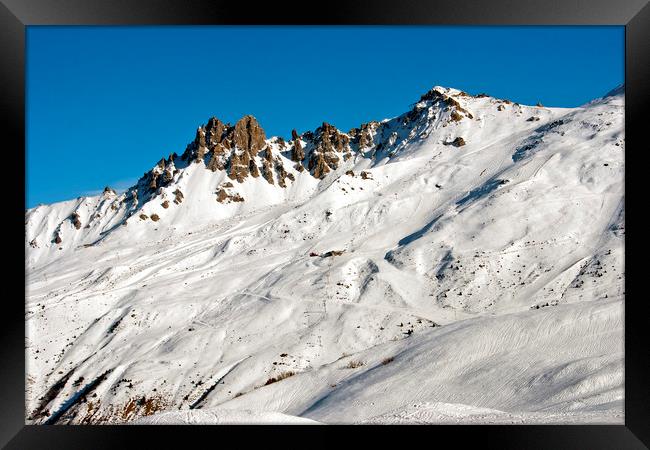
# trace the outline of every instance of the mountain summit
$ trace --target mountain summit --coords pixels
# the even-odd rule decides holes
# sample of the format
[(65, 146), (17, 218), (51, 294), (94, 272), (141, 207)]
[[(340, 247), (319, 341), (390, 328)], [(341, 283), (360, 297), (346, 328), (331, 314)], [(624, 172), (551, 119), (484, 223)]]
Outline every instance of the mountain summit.
[(624, 175), (624, 92), (622, 88), (578, 108), (533, 106), (437, 86), (422, 95), (404, 114), (343, 131), (328, 122), (311, 131), (292, 130), (291, 140), (268, 136), (256, 118), (246, 115), (233, 125), (212, 117), (198, 129), (186, 149), (164, 157), (122, 194), (107, 186), (101, 194), (29, 209), (26, 214), (27, 423), (120, 423), (143, 419), (147, 423), (228, 423), (245, 421), (305, 423), (475, 423), (484, 420), (500, 423), (623, 423)]

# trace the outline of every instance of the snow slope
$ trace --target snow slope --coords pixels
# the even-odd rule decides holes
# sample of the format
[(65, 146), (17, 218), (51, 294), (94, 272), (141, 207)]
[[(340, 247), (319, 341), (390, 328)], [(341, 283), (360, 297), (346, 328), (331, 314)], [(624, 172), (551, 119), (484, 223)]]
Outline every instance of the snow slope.
[[(234, 163), (212, 172), (210, 161), (194, 154), (203, 144), (188, 146), (187, 157), (164, 160), (121, 196), (109, 190), (98, 196), (39, 206), (26, 212), (27, 423), (124, 423), (148, 416), (143, 423), (293, 422), (292, 416), (324, 423), (623, 423), (624, 167), (623, 89), (575, 109), (535, 107), (435, 86), (406, 114), (343, 133), (324, 125), (313, 133), (302, 133), (284, 148), (277, 138), (265, 139), (266, 150), (250, 152), (251, 166), (273, 160), (274, 176), (246, 176), (241, 183), (230, 176)], [(165, 185), (146, 186), (166, 171)], [(282, 173), (293, 175), (281, 188)], [(305, 151), (305, 158), (295, 157), (296, 147)], [(229, 197), (219, 202), (221, 188)]]

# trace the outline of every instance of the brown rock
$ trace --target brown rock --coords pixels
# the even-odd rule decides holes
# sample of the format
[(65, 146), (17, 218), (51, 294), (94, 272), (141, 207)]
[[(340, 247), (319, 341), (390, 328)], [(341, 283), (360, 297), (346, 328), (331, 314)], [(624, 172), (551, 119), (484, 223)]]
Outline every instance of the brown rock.
[(195, 155), (194, 162), (200, 162), (203, 158), (207, 150), (205, 136), (205, 130), (202, 128), (198, 128), (195, 139), (196, 151)]
[(215, 172), (218, 170), (222, 170), (225, 168), (223, 160), (224, 158), (224, 154), (226, 150), (222, 143), (219, 143), (214, 146), (211, 151), (211, 155), (207, 167), (211, 171)]
[(254, 160), (252, 158), (249, 162), (249, 172), (252, 177), (256, 178), (260, 176), (260, 173), (258, 168)]
[(82, 225), (81, 223), (79, 214), (75, 212), (71, 216), (71, 220), (75, 228), (78, 230), (80, 229)]
[(161, 205), (163, 208), (167, 209), (169, 206), (169, 201), (165, 200)]
[(315, 153), (317, 154), (312, 154), (312, 158), (310, 159), (308, 168), (311, 172), (313, 169), (313, 176), (320, 179), (324, 178), (326, 174), (330, 172), (330, 168), (325, 161), (325, 159), (322, 153)]
[(268, 183), (274, 185), (273, 172), (273, 161), (270, 147), (265, 150), (264, 159), (262, 163), (262, 176), (266, 179)]
[(361, 125), (358, 135), (358, 146), (359, 150), (363, 150), (363, 149), (371, 146), (373, 142), (372, 140), (371, 131), (375, 129), (380, 124), (377, 122), (370, 122)]
[(230, 201), (235, 202), (243, 202), (244, 198), (240, 195), (237, 193), (233, 194), (229, 194), (225, 191), (226, 190), (222, 188), (217, 191), (217, 196), (216, 200), (221, 203), (223, 203), (227, 201), (230, 202)]
[(278, 174), (278, 185), (281, 187), (285, 188), (286, 184), (285, 179), (290, 177), (289, 176), (289, 175), (284, 168), (283, 164), (279, 158), (278, 157), (275, 161), (275, 168)]
[(151, 220), (155, 222), (159, 220), (161, 218), (156, 214), (155, 213), (150, 216)]
[(466, 145), (466, 143), (462, 137), (457, 137), (453, 140), (455, 141), (445, 143), (445, 145), (452, 145), (456, 147), (458, 147)]
[(173, 177), (173, 173), (169, 170), (165, 170), (163, 173), (162, 177), (163, 185), (166, 185), (172, 181)]
[(236, 179), (240, 183), (242, 183), (249, 173), (247, 153), (239, 155), (235, 153), (231, 156), (230, 165), (230, 169), (228, 175), (230, 179)]
[(292, 161), (299, 162), (303, 160), (305, 156), (304, 151), (300, 142), (300, 140), (295, 129), (293, 131), (292, 129), (293, 144), (291, 152), (291, 157)]
[(216, 117), (212, 117), (208, 122), (205, 127), (206, 131), (206, 136), (207, 144), (211, 147), (213, 147), (221, 142), (223, 138), (224, 133), (226, 129), (226, 125), (218, 119)]
[(175, 204), (179, 204), (183, 201), (184, 197), (182, 191), (181, 193), (180, 189), (176, 189), (173, 193), (175, 196), (174, 202)]
[(233, 140), (237, 147), (243, 150), (251, 156), (255, 156), (265, 145), (265, 141), (266, 137), (264, 131), (253, 116), (246, 115), (235, 124)]
[(217, 192), (217, 198), (216, 200), (221, 203), (223, 203), (227, 198), (228, 200), (229, 196), (227, 192), (223, 189), (219, 189)]

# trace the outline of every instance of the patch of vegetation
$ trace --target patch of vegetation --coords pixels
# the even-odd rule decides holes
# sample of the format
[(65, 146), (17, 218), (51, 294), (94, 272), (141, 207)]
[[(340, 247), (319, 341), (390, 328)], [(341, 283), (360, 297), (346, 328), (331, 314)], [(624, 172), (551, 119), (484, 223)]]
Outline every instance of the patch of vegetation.
[(359, 360), (352, 360), (348, 362), (348, 363), (345, 367), (345, 368), (352, 369), (360, 367), (364, 365), (364, 362)]
[(275, 377), (269, 378), (264, 385), (268, 385), (282, 380), (292, 376), (296, 373), (292, 371), (286, 371), (288, 372), (283, 372), (278, 375)]

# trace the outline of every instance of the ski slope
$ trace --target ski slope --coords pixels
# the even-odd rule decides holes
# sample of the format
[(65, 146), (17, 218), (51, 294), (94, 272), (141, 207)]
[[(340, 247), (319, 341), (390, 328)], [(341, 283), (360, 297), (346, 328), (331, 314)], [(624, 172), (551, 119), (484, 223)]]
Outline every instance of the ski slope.
[[(274, 185), (261, 176), (234, 181), (226, 170), (208, 170), (206, 160), (169, 160), (170, 183), (151, 191), (141, 182), (123, 194), (112, 191), (26, 210), (26, 423), (618, 423), (623, 423), (624, 211), (624, 100), (622, 88), (576, 109), (521, 105), (487, 96), (473, 96), (451, 88), (434, 87), (406, 114), (367, 126), (369, 145), (356, 144), (354, 133), (341, 133), (351, 144), (330, 150), (340, 164), (320, 178), (304, 163), (325, 149), (306, 133), (287, 145), (304, 147), (305, 159), (299, 162), (273, 138), (266, 139), (267, 149), (250, 157), (262, 168), (264, 155), (275, 160)], [(294, 177), (281, 188), (279, 174), (283, 170)], [(224, 202), (216, 200), (220, 188), (232, 196)], [(452, 145), (461, 136), (465, 145)]]

